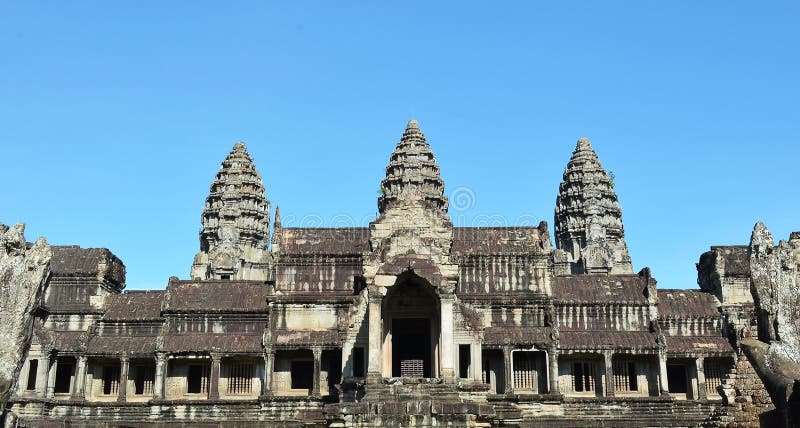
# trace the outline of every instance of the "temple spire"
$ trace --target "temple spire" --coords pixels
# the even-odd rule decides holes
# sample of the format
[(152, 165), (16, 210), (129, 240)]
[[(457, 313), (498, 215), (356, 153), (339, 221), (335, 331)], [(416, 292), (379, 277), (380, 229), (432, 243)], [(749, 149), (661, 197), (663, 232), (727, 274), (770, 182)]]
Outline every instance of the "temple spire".
[(275, 217), (274, 224), (274, 228), (279, 229), (282, 227), (280, 215), (280, 211), (279, 206), (276, 206)]
[(435, 209), (443, 212), (447, 211), (448, 201), (444, 193), (444, 183), (440, 176), (440, 171), (434, 155), (423, 134), (416, 120), (410, 120), (407, 125), (402, 137), (391, 156), (390, 161), (386, 168), (386, 177), (381, 184), (381, 195), (378, 200), (378, 206), (381, 213), (391, 206), (401, 203), (421, 202)]
[(272, 250), (273, 254), (280, 253), (280, 245), (282, 237), (282, 225), (279, 207), (276, 206), (275, 216), (271, 244), (272, 242)]
[(191, 275), (195, 279), (259, 279), (266, 274), (259, 272), (268, 262), (267, 244), (269, 233), (269, 205), (261, 178), (243, 142), (237, 142), (223, 162), (211, 186), (201, 217), (202, 227), (200, 234), (200, 252), (196, 255)]
[(634, 273), (624, 236), (621, 209), (614, 188), (614, 184), (600, 162), (596, 153), (588, 139), (584, 137), (579, 139), (565, 171), (560, 186), (555, 209), (555, 234), (557, 250), (555, 263), (561, 266), (562, 273)]

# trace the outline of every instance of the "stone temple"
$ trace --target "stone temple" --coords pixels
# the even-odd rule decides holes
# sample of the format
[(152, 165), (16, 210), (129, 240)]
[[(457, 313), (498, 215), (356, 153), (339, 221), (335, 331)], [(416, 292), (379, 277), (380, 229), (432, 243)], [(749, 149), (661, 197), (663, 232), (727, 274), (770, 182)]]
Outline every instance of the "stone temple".
[[(272, 219), (264, 184), (244, 144), (236, 143), (214, 178), (201, 217), (200, 245), (187, 279), (170, 278), (164, 290), (125, 292), (125, 266), (109, 249), (25, 243), (20, 227), (2, 227), (0, 274), (4, 293), (18, 293), (17, 284), (31, 284), (15, 315), (3, 320), (11, 361), (5, 406), (6, 426), (126, 426), (130, 427), (205, 426), (357, 427), (402, 426), (503, 427), (526, 426), (770, 426), (770, 418), (785, 421), (787, 396), (774, 400), (754, 359), (741, 348), (745, 340), (775, 333), (780, 309), (762, 312), (751, 286), (751, 249), (747, 246), (715, 246), (699, 258), (697, 290), (659, 289), (648, 267), (636, 272), (626, 244), (620, 203), (610, 179), (588, 139), (580, 139), (566, 167), (556, 200), (553, 230), (543, 221), (536, 227), (454, 227), (448, 215), (448, 201), (438, 163), (417, 122), (411, 120), (390, 157), (378, 200), (379, 216), (365, 228), (284, 228), (277, 208)], [(768, 258), (773, 244), (764, 244), (762, 253)], [(24, 263), (33, 267), (19, 271), (9, 268)], [(793, 235), (792, 245), (800, 248), (800, 234)]]

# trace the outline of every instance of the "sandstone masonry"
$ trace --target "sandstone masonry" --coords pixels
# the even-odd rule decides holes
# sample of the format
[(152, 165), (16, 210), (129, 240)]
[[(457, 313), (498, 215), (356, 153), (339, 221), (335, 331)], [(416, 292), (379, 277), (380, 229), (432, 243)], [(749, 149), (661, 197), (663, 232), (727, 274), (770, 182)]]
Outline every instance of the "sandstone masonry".
[(110, 250), (26, 243), (19, 228), (3, 228), (0, 252), (1, 338), (0, 387), (9, 392), (6, 426), (131, 426), (436, 427), (754, 426), (791, 421), (792, 375), (784, 370), (776, 383), (768, 372), (778, 360), (796, 363), (797, 325), (791, 298), (797, 297), (797, 239), (776, 245), (759, 225), (749, 246), (713, 247), (699, 258), (697, 290), (660, 289), (648, 267), (635, 274), (624, 236), (621, 206), (612, 181), (587, 138), (579, 140), (566, 168), (556, 201), (554, 237), (545, 221), (534, 227), (454, 227), (448, 214), (448, 199), (438, 163), (417, 121), (409, 122), (388, 162), (378, 199), (379, 217), (364, 228), (308, 228), (283, 226), (277, 207), (272, 228), (266, 190), (244, 143), (236, 143), (212, 182), (201, 218), (200, 247), (186, 279), (170, 278), (163, 290), (125, 292), (125, 266)]

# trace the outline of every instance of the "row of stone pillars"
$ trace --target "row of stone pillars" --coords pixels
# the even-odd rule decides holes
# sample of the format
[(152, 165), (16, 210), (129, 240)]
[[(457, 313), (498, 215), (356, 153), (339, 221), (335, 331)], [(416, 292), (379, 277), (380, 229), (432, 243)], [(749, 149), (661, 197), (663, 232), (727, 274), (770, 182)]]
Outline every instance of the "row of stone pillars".
[[(47, 398), (54, 398), (55, 394), (55, 390), (56, 376), (58, 368), (58, 358), (54, 358), (52, 362), (49, 354), (45, 354), (42, 359), (42, 364), (38, 367), (37, 378), (41, 384), (37, 386), (37, 390), (44, 391)], [(87, 358), (84, 354), (76, 358), (76, 365), (74, 375), (75, 380), (71, 386), (70, 398), (74, 400), (81, 400), (85, 399), (85, 394), (87, 371)], [(120, 368), (119, 383), (117, 401), (122, 402), (126, 401), (127, 389), (127, 381), (130, 363), (129, 357), (125, 356), (120, 357)]]
[[(604, 389), (606, 397), (614, 397), (615, 393), (613, 355), (613, 351), (608, 350), (603, 352), (605, 371), (605, 382)], [(659, 383), (660, 395), (665, 396), (669, 396), (669, 391), (667, 369), (667, 358), (665, 353), (658, 354), (659, 364)], [(695, 358), (698, 394), (698, 399), (703, 400), (707, 399), (704, 370), (704, 356)], [(556, 353), (551, 359), (551, 372), (550, 379), (551, 391), (558, 391), (558, 359)]]
[[(558, 358), (559, 354), (557, 348), (550, 348), (548, 357), (549, 373), (549, 393), (560, 393), (559, 380), (558, 382), (559, 370)], [(613, 359), (613, 351), (603, 351), (603, 355), (605, 370), (605, 384), (604, 386), (605, 396), (611, 397), (615, 396), (614, 372)], [(513, 374), (512, 353), (515, 349), (511, 346), (503, 346), (501, 349), (503, 353), (504, 361), (504, 375), (505, 393), (509, 394), (513, 392)], [(707, 399), (707, 395), (705, 383), (704, 364), (704, 356), (695, 358), (698, 395), (699, 400), (703, 400)], [(667, 359), (664, 353), (659, 354), (659, 383), (661, 395), (668, 395), (669, 393), (667, 374)]]
[[(42, 363), (37, 370), (37, 390), (44, 391), (46, 398), (54, 398), (56, 375), (58, 367), (58, 358), (53, 358), (51, 363), (50, 353), (42, 357)], [(83, 355), (77, 357), (77, 363), (70, 395), (73, 400), (85, 400), (87, 371), (87, 357)], [(156, 353), (153, 388), (153, 399), (163, 399), (165, 395), (165, 381), (167, 374), (167, 353)], [(208, 399), (214, 400), (219, 398), (219, 380), (221, 369), (221, 355), (212, 352), (208, 388)], [(275, 358), (275, 350), (271, 349), (264, 355), (265, 369), (260, 393), (263, 397), (271, 395), (271, 387)], [(126, 356), (119, 357), (120, 365), (119, 386), (117, 398), (117, 402), (125, 402), (127, 398), (127, 383), (130, 367), (130, 359)], [(321, 361), (322, 347), (311, 347), (314, 358), (314, 365), (312, 397), (320, 397)]]

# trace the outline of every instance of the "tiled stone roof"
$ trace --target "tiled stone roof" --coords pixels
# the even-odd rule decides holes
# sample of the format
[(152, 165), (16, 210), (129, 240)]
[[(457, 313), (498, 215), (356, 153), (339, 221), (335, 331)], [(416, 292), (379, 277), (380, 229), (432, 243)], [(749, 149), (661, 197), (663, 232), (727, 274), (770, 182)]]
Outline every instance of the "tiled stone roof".
[(721, 315), (717, 309), (718, 302), (713, 294), (696, 290), (658, 289), (658, 304), (659, 316), (663, 318), (700, 318), (711, 317), (716, 318)]
[(554, 277), (551, 283), (553, 298), (558, 301), (564, 302), (587, 303), (630, 303), (647, 304), (647, 299), (645, 292), (647, 286), (646, 279), (637, 275), (577, 275), (573, 276)]
[(331, 345), (338, 346), (342, 344), (337, 330), (278, 330), (273, 335), (273, 342), (277, 345), (297, 346), (302, 345)]
[(167, 287), (164, 308), (164, 312), (267, 312), (267, 297), (272, 293), (269, 285), (256, 281), (226, 281), (174, 281), (169, 283)]
[(656, 335), (648, 331), (617, 331), (605, 330), (603, 331), (564, 331), (560, 332), (560, 347), (566, 349), (652, 349), (657, 348), (657, 342)]
[(88, 344), (86, 353), (89, 355), (145, 355), (152, 356), (156, 349), (156, 336), (114, 337), (100, 337), (96, 336), (91, 338)]
[(86, 332), (82, 331), (56, 331), (51, 333), (53, 342), (53, 348), (59, 351), (66, 352), (78, 352), (82, 350), (83, 346), (83, 336), (85, 337)]
[(369, 249), (369, 228), (293, 228), (283, 227), (280, 236), (280, 248), (282, 254), (315, 255), (360, 255)]
[(162, 319), (161, 314), (161, 308), (165, 293), (164, 291), (131, 291), (123, 294), (109, 295), (107, 302), (107, 309), (102, 319), (105, 321), (139, 321), (158, 320)]
[(721, 336), (666, 336), (667, 353), (724, 352), (733, 352), (733, 348), (727, 339)]
[(52, 246), (53, 254), (50, 267), (54, 276), (94, 276), (99, 275), (115, 284), (124, 285), (125, 281), (125, 267), (121, 260), (105, 248), (82, 248), (78, 246)]
[(206, 333), (204, 334), (169, 335), (164, 337), (163, 351), (168, 352), (214, 352), (247, 353), (258, 353), (263, 352), (262, 339), (262, 335), (245, 334), (218, 334)]
[(452, 254), (459, 255), (530, 254), (540, 253), (544, 251), (545, 245), (549, 247), (549, 242), (544, 243), (539, 228), (533, 227), (480, 227), (472, 228), (458, 227), (453, 229), (453, 239)]

